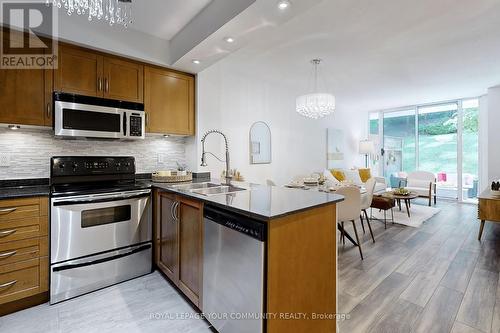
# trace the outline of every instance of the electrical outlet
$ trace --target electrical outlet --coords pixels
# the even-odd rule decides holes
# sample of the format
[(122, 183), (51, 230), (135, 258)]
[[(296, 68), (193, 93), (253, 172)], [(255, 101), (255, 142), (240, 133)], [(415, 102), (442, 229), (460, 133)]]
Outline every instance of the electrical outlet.
[(1, 153), (3, 154), (0, 154), (0, 167), (10, 167), (10, 154), (5, 153)]
[(163, 164), (164, 162), (164, 154), (160, 153), (156, 156), (158, 157), (158, 162), (159, 164)]

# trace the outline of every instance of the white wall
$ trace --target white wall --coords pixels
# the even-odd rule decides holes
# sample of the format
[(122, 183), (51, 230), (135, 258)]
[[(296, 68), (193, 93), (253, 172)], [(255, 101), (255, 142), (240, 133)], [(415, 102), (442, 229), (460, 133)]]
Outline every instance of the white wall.
[[(330, 127), (344, 129), (345, 133), (347, 150), (346, 154), (347, 166), (363, 166), (363, 157), (357, 154), (359, 140), (366, 137), (367, 125), (366, 113), (344, 110), (337, 110), (334, 115), (318, 120), (306, 119), (295, 111), (295, 98), (307, 89), (307, 82), (302, 86), (286, 86), (287, 78), (279, 73), (274, 73), (272, 65), (262, 61), (251, 61), (243, 55), (233, 54), (198, 74), (198, 102), (197, 138), (193, 139), (188, 150), (196, 153), (196, 162), (190, 161), (192, 168), (199, 171), (211, 171), (213, 176), (219, 176), (225, 165), (217, 161), (212, 156), (207, 157), (208, 168), (198, 167), (201, 150), (199, 141), (204, 131), (215, 128), (220, 129), (228, 136), (231, 156), (231, 167), (240, 170), (248, 181), (263, 183), (268, 178), (279, 184), (287, 183), (296, 175), (322, 171), (326, 166), (326, 129)], [(249, 165), (249, 129), (255, 121), (264, 121), (270, 126), (272, 135), (272, 164)], [(222, 140), (212, 134), (207, 139), (207, 149), (223, 158)]]
[(125, 29), (119, 26), (111, 27), (107, 26), (106, 22), (100, 21), (93, 22), (89, 25), (85, 16), (81, 16), (75, 15), (69, 16), (62, 10), (58, 10), (58, 35), (61, 40), (74, 42), (80, 45), (139, 60), (165, 66), (170, 65), (169, 45), (169, 41), (165, 40), (131, 29)]
[(487, 130), (486, 134), (487, 138), (487, 146), (486, 150), (487, 152), (487, 181), (484, 186), (488, 186), (492, 181), (500, 179), (500, 151), (498, 147), (500, 143), (500, 131), (498, 127), (500, 124), (500, 86), (488, 88), (487, 103)]

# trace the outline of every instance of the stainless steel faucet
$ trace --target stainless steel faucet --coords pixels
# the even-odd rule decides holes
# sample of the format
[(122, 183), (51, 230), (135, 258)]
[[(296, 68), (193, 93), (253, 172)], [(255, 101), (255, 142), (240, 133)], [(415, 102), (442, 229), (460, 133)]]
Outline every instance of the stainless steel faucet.
[[(218, 130), (208, 130), (203, 136), (201, 140), (202, 144), (202, 148), (201, 165), (203, 167), (207, 166), (206, 159), (205, 155), (208, 153), (215, 157), (218, 160), (226, 163), (225, 182), (225, 184), (230, 185), (231, 180), (232, 178), (230, 174), (230, 162), (229, 153), (228, 142), (227, 138), (225, 134)], [(205, 141), (208, 135), (214, 133), (216, 133), (221, 135), (224, 138), (225, 142), (225, 149), (226, 157), (225, 161), (221, 159), (212, 153), (210, 152), (206, 152), (205, 149)]]

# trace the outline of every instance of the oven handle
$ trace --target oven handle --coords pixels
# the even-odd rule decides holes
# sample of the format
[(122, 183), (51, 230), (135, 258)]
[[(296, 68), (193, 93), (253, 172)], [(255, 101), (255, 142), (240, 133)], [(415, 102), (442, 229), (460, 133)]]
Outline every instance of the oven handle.
[(75, 264), (71, 264), (55, 267), (53, 269), (54, 272), (67, 270), (72, 269), (89, 266), (110, 261), (125, 257), (140, 252), (150, 249), (153, 246), (150, 244), (145, 244), (130, 251), (112, 256), (91, 261)]
[(150, 197), (150, 193), (143, 193), (141, 194), (137, 194), (125, 196), (123, 195), (117, 195), (103, 198), (77, 199), (72, 199), (61, 201), (57, 201), (53, 202), (53, 206), (64, 206), (71, 205), (86, 204), (99, 203), (117, 201), (140, 198), (145, 197)]

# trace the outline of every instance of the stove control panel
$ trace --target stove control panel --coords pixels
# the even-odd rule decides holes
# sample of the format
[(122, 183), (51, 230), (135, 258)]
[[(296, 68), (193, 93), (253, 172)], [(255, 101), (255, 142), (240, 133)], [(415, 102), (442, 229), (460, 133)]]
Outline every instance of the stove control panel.
[(82, 157), (53, 157), (51, 160), (51, 177), (76, 176), (110, 175), (121, 175), (119, 174), (135, 175), (135, 157)]

